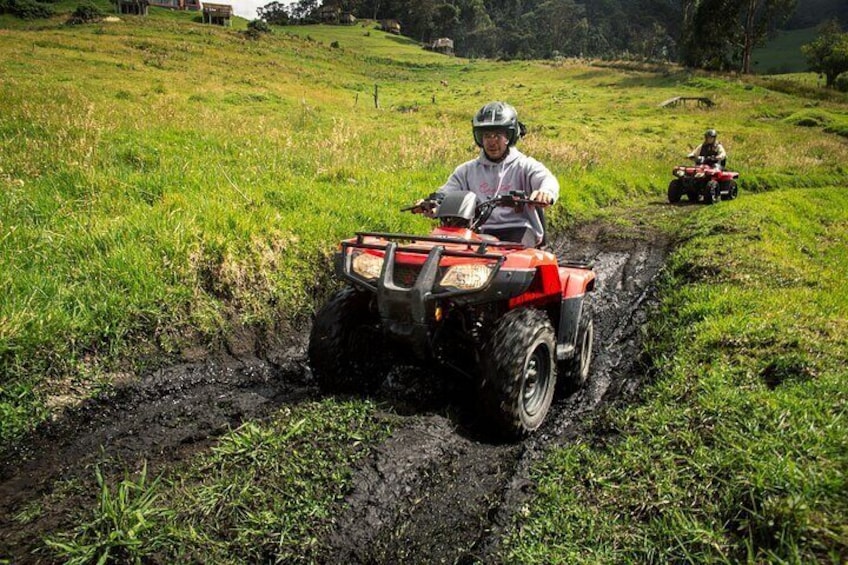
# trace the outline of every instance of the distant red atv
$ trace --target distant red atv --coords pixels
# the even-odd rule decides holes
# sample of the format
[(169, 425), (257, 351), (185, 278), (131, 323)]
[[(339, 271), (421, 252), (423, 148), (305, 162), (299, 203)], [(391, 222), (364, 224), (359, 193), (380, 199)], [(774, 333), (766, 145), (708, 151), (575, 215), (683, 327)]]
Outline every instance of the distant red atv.
[(716, 165), (716, 161), (711, 158), (698, 157), (695, 164), (691, 166), (683, 165), (674, 167), (672, 173), (676, 178), (670, 182), (668, 189), (668, 202), (673, 203), (678, 203), (684, 194), (693, 202), (703, 201), (708, 204), (717, 203), (720, 199), (731, 200), (737, 197), (738, 193), (737, 181), (739, 173), (724, 170)]
[(307, 350), (312, 371), (322, 389), (333, 392), (372, 388), (380, 383), (393, 358), (423, 363), (432, 362), (474, 382), (486, 422), (501, 436), (522, 437), (540, 427), (552, 402), (558, 373), (570, 380), (569, 389), (580, 388), (588, 378), (595, 329), (586, 296), (595, 287), (595, 275), (588, 264), (560, 263), (554, 254), (476, 232), (497, 206), (536, 206), (522, 193), (510, 193), (480, 204), (473, 192), (448, 193), (440, 202), (434, 195), (409, 211), (433, 210), (440, 223), (429, 235), (359, 232), (355, 238), (342, 241), (336, 257), (336, 272), (350, 284), (332, 296), (315, 317)]

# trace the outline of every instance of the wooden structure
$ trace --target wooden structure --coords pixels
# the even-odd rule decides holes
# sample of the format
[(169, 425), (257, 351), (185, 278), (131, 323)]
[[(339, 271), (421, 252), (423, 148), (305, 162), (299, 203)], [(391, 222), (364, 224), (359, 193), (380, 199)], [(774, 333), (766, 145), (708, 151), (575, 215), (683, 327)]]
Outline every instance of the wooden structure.
[(233, 15), (233, 9), (231, 5), (225, 4), (203, 3), (202, 11), (203, 13), (203, 23), (206, 23), (214, 25), (229, 26), (231, 25), (231, 19)]
[(381, 21), (381, 30), (394, 34), (399, 35), (401, 34), (401, 26), (399, 21), (394, 19), (387, 19)]
[(658, 106), (665, 107), (683, 105), (685, 106), (687, 102), (692, 101), (696, 102), (698, 106), (703, 106), (710, 107), (714, 105), (714, 102), (710, 99), (706, 97), (682, 97), (678, 96), (669, 99), (663, 102)]
[(116, 13), (124, 15), (132, 15), (147, 16), (148, 14), (149, 0), (116, 0), (115, 5), (116, 9)]
[(201, 0), (149, 0), (149, 5), (168, 8), (178, 10), (188, 10), (197, 11), (201, 10)]
[(336, 25), (340, 24), (347, 25), (352, 25), (356, 23), (356, 17), (350, 12), (344, 12), (338, 4), (329, 0), (328, 0), (319, 8), (319, 18), (322, 23)]
[(430, 50), (447, 55), (454, 55), (454, 43), (452, 39), (448, 38), (437, 38), (430, 46)]

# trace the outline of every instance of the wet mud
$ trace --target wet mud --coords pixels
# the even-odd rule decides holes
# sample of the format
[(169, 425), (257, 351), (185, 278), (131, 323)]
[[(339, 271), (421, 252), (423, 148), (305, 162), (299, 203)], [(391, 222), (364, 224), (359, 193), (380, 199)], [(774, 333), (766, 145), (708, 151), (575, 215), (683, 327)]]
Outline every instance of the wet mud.
[[(354, 473), (352, 489), (338, 512), (331, 532), (320, 542), (322, 561), (329, 563), (500, 563), (501, 537), (534, 489), (528, 470), (548, 450), (580, 436), (585, 418), (601, 406), (634, 393), (646, 377), (640, 358), (641, 332), (654, 299), (654, 283), (672, 243), (665, 236), (647, 227), (627, 227), (599, 221), (579, 226), (552, 243), (552, 250), (569, 259), (593, 262), (598, 279), (592, 299), (596, 331), (592, 372), (587, 387), (571, 395), (559, 394), (542, 429), (521, 443), (493, 443), (485, 438), (464, 399), (471, 393), (460, 385), (418, 369), (394, 371), (376, 395), (400, 423), (393, 435), (371, 453)], [(283, 405), (318, 397), (305, 361), (306, 333), (291, 336), (286, 350), (222, 355), (197, 363), (179, 365), (153, 372), (45, 425), (23, 447), (0, 460), (0, 556), (16, 563), (39, 562), (38, 554), (32, 554), (44, 534), (64, 527), (71, 507), (92, 500), (96, 492), (64, 493), (55, 506), (32, 511), (31, 504), (47, 495), (57, 480), (77, 476), (91, 478), (95, 464), (111, 460), (116, 469), (136, 469), (146, 460), (151, 475), (211, 445), (215, 438), (244, 421), (263, 418)], [(39, 515), (22, 526), (15, 516), (28, 511)]]

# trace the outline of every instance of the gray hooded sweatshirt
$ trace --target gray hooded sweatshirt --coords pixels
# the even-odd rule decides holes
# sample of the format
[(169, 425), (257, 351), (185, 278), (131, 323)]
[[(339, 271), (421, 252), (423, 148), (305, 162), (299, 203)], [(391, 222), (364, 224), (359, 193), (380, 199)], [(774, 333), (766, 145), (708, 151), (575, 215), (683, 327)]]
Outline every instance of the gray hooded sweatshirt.
[[(517, 190), (523, 192), (528, 196), (537, 189), (549, 193), (555, 202), (559, 195), (559, 184), (555, 176), (541, 163), (517, 150), (514, 146), (510, 146), (506, 157), (500, 162), (489, 161), (482, 148), (478, 157), (458, 166), (445, 183), (437, 192), (444, 194), (450, 192), (463, 190), (475, 193), (481, 201), (487, 201), (495, 196)], [(520, 211), (505, 207), (497, 207), (483, 226), (483, 232), (486, 226), (502, 228), (531, 228), (537, 237), (537, 241), (541, 241), (544, 234), (537, 207), (527, 205)]]

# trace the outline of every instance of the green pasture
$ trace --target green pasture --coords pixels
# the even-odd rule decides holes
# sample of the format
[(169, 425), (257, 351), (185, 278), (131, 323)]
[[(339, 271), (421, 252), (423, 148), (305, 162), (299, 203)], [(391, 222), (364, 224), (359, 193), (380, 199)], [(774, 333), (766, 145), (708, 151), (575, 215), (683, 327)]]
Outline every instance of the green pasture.
[[(71, 390), (83, 395), (109, 381), (111, 372), (154, 362), (193, 343), (217, 344), (236, 324), (247, 324), (272, 335), (278, 324), (305, 318), (326, 290), (328, 257), (337, 240), (357, 230), (426, 230), (427, 221), (398, 213), (398, 208), (440, 185), (455, 165), (476, 153), (469, 133), (469, 116), (485, 101), (498, 98), (514, 102), (530, 130), (521, 147), (547, 164), (561, 179), (562, 195), (551, 222), (555, 228), (610, 204), (663, 197), (671, 166), (682, 160), (707, 127), (716, 127), (730, 155), (730, 166), (742, 171), (742, 191), (839, 183), (844, 178), (846, 105), (838, 101), (813, 101), (746, 84), (671, 68), (661, 75), (569, 63), (472, 61), (432, 54), (410, 41), (359, 25), (284, 28), (253, 41), (237, 30), (202, 25), (168, 11), (166, 17), (125, 17), (119, 22), (76, 26), (30, 21), (0, 34), (0, 93), (5, 107), (0, 119), (0, 212), (3, 224), (0, 277), (8, 292), (0, 306), (0, 360), (3, 372), (0, 439), (12, 439), (42, 417)], [(657, 107), (674, 95), (709, 95), (716, 103), (714, 109)], [(796, 117), (813, 113), (819, 118), (813, 124)]]
[[(199, 344), (215, 350), (237, 326), (248, 325), (270, 342), (280, 327), (299, 326), (332, 288), (329, 259), (337, 241), (359, 230), (427, 230), (429, 220), (399, 213), (399, 208), (439, 186), (458, 163), (475, 155), (469, 118), (485, 101), (503, 99), (515, 104), (529, 131), (520, 148), (547, 164), (560, 179), (563, 193), (550, 219), (554, 230), (594, 215), (664, 200), (671, 169), (698, 143), (705, 128), (716, 127), (742, 182), (739, 200), (693, 211), (681, 234), (692, 236), (672, 260), (648, 347), (659, 376), (633, 408), (613, 410), (593, 425), (615, 432), (608, 446), (582, 443), (554, 454), (538, 472), (539, 497), (508, 545), (515, 561), (588, 560), (722, 561), (783, 559), (789, 562), (845, 554), (844, 486), (845, 222), (848, 151), (848, 99), (840, 94), (821, 99), (806, 92), (668, 67), (664, 73), (594, 66), (576, 62), (493, 62), (440, 56), (367, 26), (282, 28), (252, 41), (239, 30), (202, 26), (185, 14), (154, 10), (148, 18), (124, 17), (118, 22), (66, 27), (63, 17), (29, 23), (0, 17), (0, 316), (0, 444), (9, 445), (50, 415), (108, 387), (114, 375), (148, 370)], [(139, 557), (168, 543), (228, 559), (270, 559), (267, 549), (263, 517), (280, 510), (279, 501), (245, 476), (241, 494), (259, 505), (198, 527), (211, 511), (230, 512), (232, 473), (212, 456), (200, 468), (221, 470), (206, 488), (198, 476), (180, 508), (162, 484), (128, 478), (117, 506), (105, 487), (93, 518), (80, 515), (80, 528), (52, 540), (52, 547), (67, 559), (123, 538), (97, 529), (111, 515), (175, 524), (176, 531), (146, 530), (151, 544), (131, 550)], [(353, 461), (349, 445), (369, 446), (380, 437), (378, 430), (348, 437), (331, 426), (334, 407), (318, 406), (269, 429), (249, 426), (222, 440), (222, 451), (237, 443), (248, 454), (255, 441), (278, 451), (303, 428), (329, 431), (315, 458), (340, 451), (340, 470)], [(347, 479), (342, 471), (317, 479), (331, 486), (315, 497), (316, 521)], [(658, 107), (672, 96), (709, 96), (715, 107)], [(261, 468), (296, 483), (303, 480), (297, 461), (292, 469)], [(315, 532), (306, 527), (285, 551), (302, 550)], [(368, 406), (338, 408), (367, 419)]]
[(615, 407), (592, 419), (585, 437), (551, 454), (536, 470), (539, 492), (508, 541), (512, 563), (640, 563), (644, 562), (739, 563), (843, 563), (848, 553), (848, 385), (848, 193), (841, 187), (783, 190), (751, 195), (691, 214), (680, 232), (687, 242), (674, 253), (659, 290), (662, 304), (649, 327), (647, 351), (657, 372), (654, 382), (640, 392), (638, 401)]
[(818, 30), (814, 27), (801, 29), (779, 31), (761, 47), (755, 49), (752, 53), (752, 71), (761, 74), (780, 74), (805, 72), (808, 68), (807, 61), (801, 50), (801, 46), (810, 43), (815, 40)]

